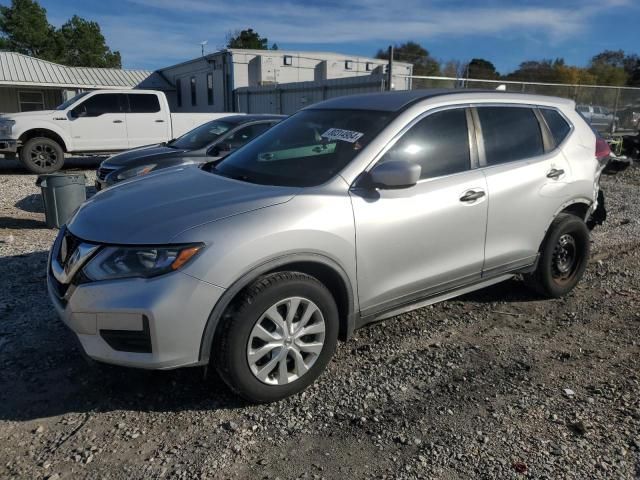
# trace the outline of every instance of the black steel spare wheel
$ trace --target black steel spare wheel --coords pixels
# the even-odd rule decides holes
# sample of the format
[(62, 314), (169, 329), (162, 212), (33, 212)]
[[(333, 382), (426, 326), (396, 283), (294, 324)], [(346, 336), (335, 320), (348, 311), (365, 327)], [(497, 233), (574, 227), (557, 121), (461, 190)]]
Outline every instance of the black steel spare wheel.
[(64, 152), (60, 145), (55, 141), (49, 138), (43, 137), (37, 137), (28, 140), (22, 148), (20, 154), (20, 159), (27, 169), (33, 173), (40, 174), (55, 172), (61, 168), (64, 162)]
[(589, 231), (584, 221), (575, 215), (565, 214), (560, 214), (552, 223), (541, 247), (537, 267), (533, 273), (525, 277), (527, 284), (544, 296), (554, 298), (563, 296), (572, 290), (580, 280), (585, 270), (588, 261), (590, 249)]

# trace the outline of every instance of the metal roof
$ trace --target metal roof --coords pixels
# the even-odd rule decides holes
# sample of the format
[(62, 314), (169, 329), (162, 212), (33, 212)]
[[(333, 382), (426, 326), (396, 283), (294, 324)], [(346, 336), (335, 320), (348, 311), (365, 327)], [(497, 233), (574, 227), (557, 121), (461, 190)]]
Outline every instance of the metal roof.
[(131, 88), (137, 86), (152, 76), (153, 72), (145, 70), (129, 70), (106, 68), (70, 67), (46, 61), (14, 52), (0, 51), (0, 85), (29, 85), (76, 88)]

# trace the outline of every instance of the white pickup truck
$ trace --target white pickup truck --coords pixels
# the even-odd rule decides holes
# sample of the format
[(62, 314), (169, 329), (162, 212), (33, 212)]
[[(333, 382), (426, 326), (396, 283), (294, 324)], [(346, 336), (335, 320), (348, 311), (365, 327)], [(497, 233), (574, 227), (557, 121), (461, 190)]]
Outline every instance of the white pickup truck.
[(52, 110), (4, 114), (0, 116), (0, 153), (9, 159), (17, 156), (28, 170), (37, 174), (54, 172), (63, 166), (65, 154), (92, 154), (116, 152), (140, 146), (161, 143), (177, 137), (199, 125), (211, 120), (229, 115), (228, 113), (171, 113), (164, 93), (150, 90), (95, 90), (81, 93)]

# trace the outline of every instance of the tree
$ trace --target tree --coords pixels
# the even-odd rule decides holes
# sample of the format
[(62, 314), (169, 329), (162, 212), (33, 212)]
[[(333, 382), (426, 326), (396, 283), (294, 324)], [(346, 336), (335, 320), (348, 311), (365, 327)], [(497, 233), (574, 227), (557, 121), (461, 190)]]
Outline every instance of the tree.
[[(265, 50), (269, 49), (268, 44), (268, 40), (266, 37), (262, 37), (252, 29), (248, 27), (248, 29), (227, 34), (227, 48), (246, 49)], [(277, 44), (273, 43), (272, 48), (273, 50), (277, 50)]]
[(546, 59), (538, 61), (536, 60), (530, 60), (521, 63), (518, 69), (506, 76), (507, 80), (516, 80), (520, 81), (554, 83), (560, 83), (560, 77), (558, 70), (565, 65), (564, 59), (558, 58), (554, 60)]
[(474, 58), (469, 62), (468, 69), (468, 78), (494, 80), (499, 78), (500, 76), (495, 67), (493, 63), (487, 60), (479, 58)]
[(112, 51), (107, 45), (98, 23), (86, 20), (75, 15), (56, 32), (56, 55), (60, 63), (71, 66), (105, 67), (112, 68), (121, 68), (121, 57), (119, 51)]
[(450, 60), (443, 65), (441, 69), (442, 76), (455, 78), (464, 77), (467, 69), (468, 64), (457, 60)]
[[(393, 59), (399, 61), (413, 64), (413, 75), (432, 76), (440, 74), (440, 66), (438, 61), (434, 59), (426, 49), (416, 42), (410, 41), (403, 44), (394, 46), (394, 52)], [(389, 56), (387, 50), (379, 50), (375, 58), (388, 60)]]
[(12, 0), (11, 6), (0, 6), (0, 28), (3, 38), (3, 48), (16, 52), (49, 60), (53, 60), (53, 45), (54, 27), (49, 24), (46, 14), (46, 10), (33, 0)]

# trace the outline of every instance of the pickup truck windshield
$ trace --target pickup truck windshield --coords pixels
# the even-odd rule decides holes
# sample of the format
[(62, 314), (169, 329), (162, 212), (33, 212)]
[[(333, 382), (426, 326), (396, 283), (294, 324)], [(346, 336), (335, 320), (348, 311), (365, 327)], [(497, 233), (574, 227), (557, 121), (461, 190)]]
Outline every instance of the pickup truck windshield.
[(202, 125), (190, 131), (178, 138), (168, 143), (168, 146), (176, 149), (195, 150), (203, 148), (212, 143), (234, 127), (234, 125), (223, 121), (215, 120)]
[(387, 124), (391, 117), (391, 113), (366, 110), (304, 110), (281, 122), (245, 146), (228, 156), (213, 168), (212, 172), (223, 176), (260, 184), (305, 187), (319, 185), (329, 180), (355, 158), (359, 151), (375, 137)]
[(85, 91), (76, 95), (70, 99), (64, 102), (56, 107), (56, 110), (64, 110), (66, 109), (80, 99), (90, 93), (89, 91)]

